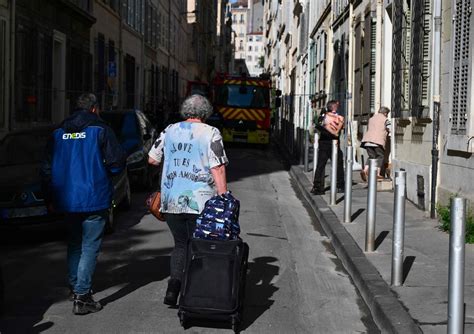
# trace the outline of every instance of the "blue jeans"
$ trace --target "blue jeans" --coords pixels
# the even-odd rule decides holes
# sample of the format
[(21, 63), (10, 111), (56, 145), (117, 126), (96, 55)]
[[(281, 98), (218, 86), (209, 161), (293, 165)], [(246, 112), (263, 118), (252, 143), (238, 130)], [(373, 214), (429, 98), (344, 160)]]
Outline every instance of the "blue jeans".
[(188, 240), (192, 238), (196, 225), (197, 214), (166, 214), (166, 222), (169, 227), (174, 239), (175, 246), (171, 254), (170, 265), (170, 278), (173, 279), (182, 280), (183, 272), (185, 263), (186, 249)]
[(68, 263), (68, 275), (69, 283), (75, 294), (85, 294), (89, 292), (91, 288), (93, 272), (94, 274), (97, 258), (101, 246), (103, 233), (107, 215), (107, 211), (100, 211), (100, 212), (77, 214), (70, 214), (67, 218), (69, 226), (69, 237), (67, 257)]

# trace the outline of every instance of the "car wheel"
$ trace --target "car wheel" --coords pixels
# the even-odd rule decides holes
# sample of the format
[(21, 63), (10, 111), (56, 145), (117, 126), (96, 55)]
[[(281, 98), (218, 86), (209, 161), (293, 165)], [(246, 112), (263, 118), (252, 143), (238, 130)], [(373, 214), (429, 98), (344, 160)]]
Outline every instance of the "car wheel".
[(114, 212), (114, 207), (112, 207), (108, 210), (108, 214), (105, 227), (105, 234), (111, 234), (113, 233), (115, 229)]
[(129, 181), (127, 176), (125, 195), (121, 203), (120, 204), (121, 209), (128, 210), (131, 208), (131, 189)]

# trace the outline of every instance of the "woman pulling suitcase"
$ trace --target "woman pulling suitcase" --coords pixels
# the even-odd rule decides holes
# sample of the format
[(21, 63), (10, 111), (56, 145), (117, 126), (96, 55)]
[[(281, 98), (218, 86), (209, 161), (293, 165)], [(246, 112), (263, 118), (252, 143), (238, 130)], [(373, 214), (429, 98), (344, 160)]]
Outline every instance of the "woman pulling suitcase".
[(200, 95), (191, 95), (181, 105), (180, 114), (184, 121), (172, 124), (163, 130), (149, 153), (149, 164), (158, 165), (163, 164), (161, 184), (161, 212), (165, 214), (166, 221), (173, 236), (175, 245), (171, 255), (170, 266), (170, 277), (164, 301), (165, 305), (176, 306), (183, 278), (183, 270), (185, 265), (186, 247), (194, 232), (197, 218), (204, 208), (205, 202), (216, 194), (220, 195), (227, 192), (226, 171), (225, 167), (228, 163), (220, 131), (216, 128), (203, 123), (213, 112), (212, 106), (206, 98)]

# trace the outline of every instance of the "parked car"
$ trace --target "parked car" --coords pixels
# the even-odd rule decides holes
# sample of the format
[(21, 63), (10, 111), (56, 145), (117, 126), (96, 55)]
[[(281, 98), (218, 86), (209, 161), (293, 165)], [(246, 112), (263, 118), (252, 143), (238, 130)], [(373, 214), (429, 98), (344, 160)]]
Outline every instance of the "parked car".
[(120, 111), (104, 111), (99, 115), (111, 126), (118, 138), (122, 146), (127, 153), (127, 164), (128, 174), (131, 181), (132, 185), (139, 185), (149, 191), (153, 186), (158, 175), (158, 169), (148, 164), (148, 153), (157, 138), (158, 134), (156, 130), (148, 119), (145, 114), (138, 110), (122, 110)]
[[(63, 217), (59, 214), (48, 212), (41, 187), (40, 166), (45, 157), (46, 145), (53, 130), (52, 126), (12, 132), (8, 133), (0, 142), (0, 228), (6, 229), (35, 228), (43, 229), (62, 225)], [(123, 172), (113, 178), (114, 190), (113, 200), (114, 204), (109, 213), (109, 218), (107, 224), (107, 230), (112, 232), (114, 225), (114, 219), (115, 207), (119, 205), (125, 208), (130, 207), (131, 195), (127, 172)]]

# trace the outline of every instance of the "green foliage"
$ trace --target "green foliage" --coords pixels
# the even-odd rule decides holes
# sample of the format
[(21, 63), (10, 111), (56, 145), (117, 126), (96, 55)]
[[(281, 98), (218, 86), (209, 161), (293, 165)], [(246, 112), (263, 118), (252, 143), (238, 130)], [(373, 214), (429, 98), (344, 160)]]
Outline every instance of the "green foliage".
[[(449, 233), (451, 226), (450, 220), (451, 216), (450, 208), (449, 206), (437, 205), (437, 209), (436, 207), (441, 226), (440, 225), (440, 229)], [(474, 242), (474, 217), (470, 211), (466, 218), (466, 224), (465, 239), (466, 243), (473, 244)]]

